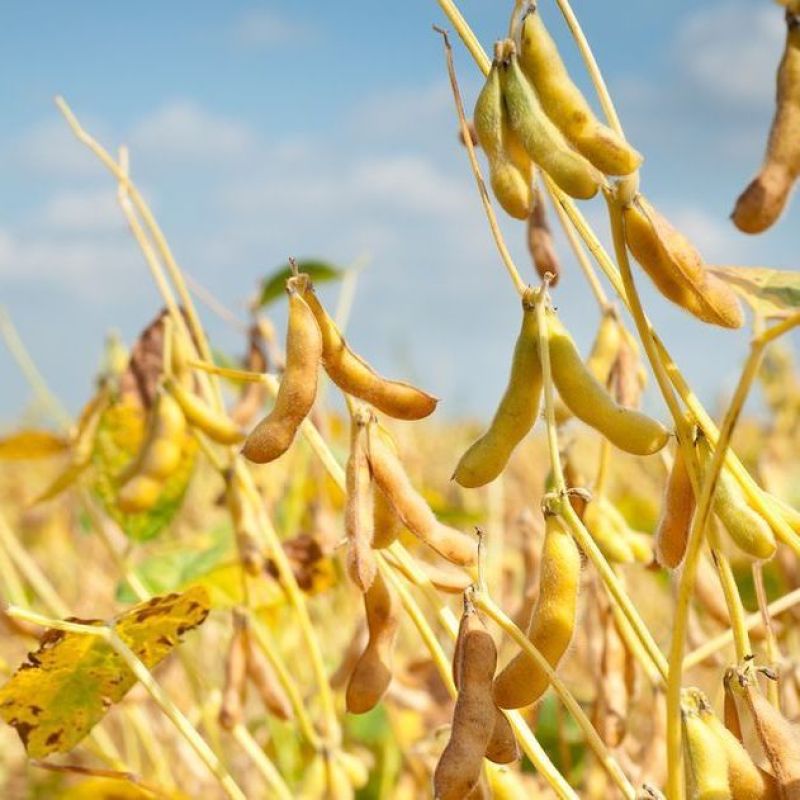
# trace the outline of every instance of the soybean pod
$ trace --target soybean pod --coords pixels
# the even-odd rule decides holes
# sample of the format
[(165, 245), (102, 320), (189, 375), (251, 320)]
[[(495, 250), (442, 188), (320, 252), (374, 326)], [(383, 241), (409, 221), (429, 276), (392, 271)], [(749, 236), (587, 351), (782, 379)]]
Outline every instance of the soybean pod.
[(542, 386), (542, 375), (538, 352), (538, 339), (535, 311), (524, 301), (522, 326), (515, 345), (508, 385), (488, 430), (462, 456), (452, 477), (462, 486), (472, 488), (484, 485), (497, 477), (505, 467), (513, 450), (534, 425), (539, 408)]
[(521, 68), (534, 87), (542, 107), (548, 116), (570, 143), (599, 170), (608, 175), (626, 175), (635, 171), (643, 160), (642, 156), (613, 130), (599, 121), (583, 95), (571, 79), (561, 58), (555, 43), (545, 27), (534, 3), (522, 22), (519, 60)]
[[(548, 516), (545, 523), (545, 534), (540, 571), (539, 594), (528, 628), (527, 637), (553, 668), (557, 666), (570, 643), (575, 628), (580, 577), (581, 556), (577, 546), (559, 518), (555, 516)], [(496, 677), (494, 683), (494, 698), (499, 707), (509, 709), (530, 705), (542, 695), (548, 686), (548, 677), (531, 657), (522, 651), (514, 657)]]

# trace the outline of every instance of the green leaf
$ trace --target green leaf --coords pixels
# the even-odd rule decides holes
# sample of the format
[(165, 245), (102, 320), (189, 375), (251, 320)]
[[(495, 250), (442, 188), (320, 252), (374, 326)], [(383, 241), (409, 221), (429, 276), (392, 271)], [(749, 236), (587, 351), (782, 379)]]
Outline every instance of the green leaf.
[(784, 317), (800, 308), (800, 272), (759, 267), (717, 266), (709, 268), (715, 275), (729, 284), (751, 307), (755, 312), (766, 317)]
[[(293, 274), (288, 263), (279, 268), (263, 281), (257, 307), (264, 307), (283, 295), (286, 282)], [(309, 259), (297, 261), (297, 267), (299, 272), (307, 274), (313, 282), (320, 283), (341, 279), (345, 271), (325, 261)]]
[[(111, 705), (120, 701), (136, 682), (136, 676), (108, 642), (98, 636), (49, 630), (42, 637), (39, 648), (0, 689), (0, 717), (15, 728), (30, 758), (43, 758), (54, 752), (68, 752), (78, 744), (105, 715)], [(114, 621), (114, 629), (121, 639), (150, 670), (161, 662), (179, 642), (182, 635), (202, 623), (210, 610), (208, 594), (203, 587), (194, 587), (185, 593), (155, 597), (132, 608)], [(105, 624), (92, 619), (83, 624), (97, 626)]]

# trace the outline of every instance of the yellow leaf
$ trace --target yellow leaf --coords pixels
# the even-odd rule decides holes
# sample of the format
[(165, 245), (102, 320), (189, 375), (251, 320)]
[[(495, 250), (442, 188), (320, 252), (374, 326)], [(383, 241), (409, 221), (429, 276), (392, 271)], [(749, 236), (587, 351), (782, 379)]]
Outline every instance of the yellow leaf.
[[(112, 704), (119, 702), (136, 682), (134, 674), (107, 641), (97, 636), (49, 630), (41, 638), (39, 648), (0, 689), (0, 717), (15, 728), (31, 758), (42, 758), (54, 752), (67, 752), (75, 747), (103, 717)], [(160, 596), (137, 605), (116, 619), (114, 626), (116, 633), (148, 668), (153, 668), (169, 654), (184, 633), (201, 624), (209, 612), (208, 592), (203, 587), (194, 587), (183, 593)], [(105, 624), (95, 620), (83, 624), (100, 625)]]
[(168, 524), (179, 510), (194, 469), (198, 444), (192, 434), (188, 431), (181, 444), (182, 458), (176, 471), (164, 484), (160, 496), (152, 508), (138, 513), (125, 513), (118, 507), (117, 498), (119, 489), (118, 478), (123, 469), (134, 459), (141, 445), (145, 428), (145, 414), (141, 407), (132, 397), (123, 397), (103, 411), (97, 430), (92, 458), (95, 474), (92, 488), (103, 504), (107, 512), (131, 539), (142, 541), (153, 538)]
[(715, 275), (728, 283), (751, 307), (757, 313), (766, 317), (781, 317), (786, 316), (800, 308), (800, 272), (758, 267), (716, 266), (710, 268)]
[(69, 446), (68, 440), (64, 437), (49, 431), (32, 429), (27, 429), (0, 439), (0, 460), (28, 460), (49, 458), (65, 451)]

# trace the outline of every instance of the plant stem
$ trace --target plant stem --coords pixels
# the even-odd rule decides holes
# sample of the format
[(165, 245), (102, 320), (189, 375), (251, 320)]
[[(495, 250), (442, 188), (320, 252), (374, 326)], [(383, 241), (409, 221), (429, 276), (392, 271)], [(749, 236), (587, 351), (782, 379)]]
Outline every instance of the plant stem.
[(23, 375), (33, 390), (36, 397), (49, 412), (63, 430), (69, 430), (72, 425), (72, 418), (58, 399), (50, 389), (23, 342), (10, 316), (5, 308), (0, 305), (0, 333), (12, 357), (17, 363)]
[[(733, 642), (733, 631), (729, 629), (708, 640), (694, 650), (685, 657), (683, 663), (683, 669), (688, 670), (698, 665), (714, 653)], [(800, 603), (800, 588), (797, 588), (766, 606), (766, 610), (771, 618), (785, 612)], [(763, 623), (761, 610), (750, 614), (745, 617), (745, 626), (749, 631)]]
[(495, 214), (477, 159), (465, 115), (463, 104), (454, 66), (452, 48), (447, 33), (438, 27), (434, 29), (442, 35), (445, 52), (447, 67), (462, 137), (492, 235), (502, 260), (518, 294), (523, 297), (527, 286), (521, 277), (506, 245)]
[(278, 770), (244, 725), (240, 723), (233, 728), (232, 735), (250, 758), (254, 765), (274, 794), (269, 795), (277, 800), (292, 800), (293, 796)]

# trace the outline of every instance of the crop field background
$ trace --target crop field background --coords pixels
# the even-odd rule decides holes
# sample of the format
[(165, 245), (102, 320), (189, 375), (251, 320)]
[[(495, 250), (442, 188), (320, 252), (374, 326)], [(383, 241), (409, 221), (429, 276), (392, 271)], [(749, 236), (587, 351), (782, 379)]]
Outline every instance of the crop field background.
[(8, 7), (0, 36), (0, 88), (7, 110), (0, 143), (0, 798), (31, 798), (617, 798), (800, 798), (800, 415), (798, 201), (791, 195), (800, 171), (800, 4), (765, 0), (667, 3), (449, 0), (380, 9), (362, 2), (316, 8), (288, 3), (57, 4), (37, 1)]

